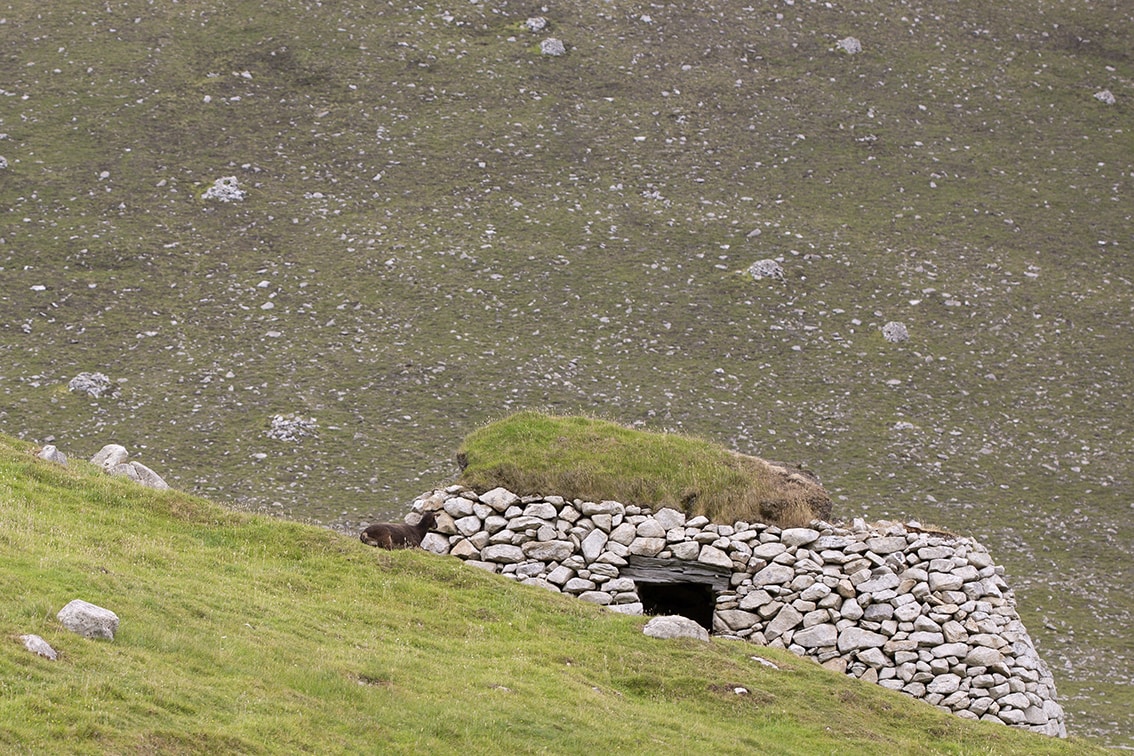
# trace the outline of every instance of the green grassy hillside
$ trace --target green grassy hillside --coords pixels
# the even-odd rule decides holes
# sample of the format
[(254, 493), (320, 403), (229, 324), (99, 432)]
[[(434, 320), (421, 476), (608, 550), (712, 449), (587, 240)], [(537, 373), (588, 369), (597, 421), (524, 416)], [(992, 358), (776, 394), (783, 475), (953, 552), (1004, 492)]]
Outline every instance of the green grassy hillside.
[[(451, 453), (471, 431), (520, 409), (598, 416), (632, 427), (692, 434), (736, 451), (814, 468), (834, 498), (837, 516), (921, 520), (980, 538), (1006, 567), (1028, 626), (1055, 673), (1073, 731), (1134, 747), (1133, 623), (1134, 373), (1127, 365), (1134, 348), (1134, 5), (1123, 0), (916, 0), (639, 3), (635, 0), (583, 0), (544, 7), (501, 0), (462, 3), (226, 0), (7, 0), (0, 7), (0, 281), (0, 432), (86, 457), (116, 441), (178, 488), (235, 505), (356, 529), (360, 522), (400, 515), (415, 495), (458, 474)], [(79, 371), (104, 371), (120, 393), (96, 400), (65, 389)], [(315, 434), (290, 443), (266, 435), (275, 414), (315, 418)], [(241, 203), (203, 199), (212, 182), (233, 175), (248, 194)], [(786, 278), (753, 280), (743, 272), (758, 259), (778, 259)], [(910, 340), (889, 344), (880, 334), (890, 320), (907, 324)], [(562, 39), (567, 55), (541, 56), (540, 40)], [(835, 45), (852, 35), (863, 51), (850, 56)], [(548, 20), (540, 33), (524, 27), (533, 14)]]
[[(0, 570), (0, 749), (7, 753), (651, 753), (675, 751), (708, 753), (1079, 754), (1096, 750), (1085, 741), (1057, 741), (996, 725), (964, 721), (900, 695), (832, 673), (809, 661), (739, 642), (669, 642), (641, 635), (642, 619), (606, 613), (593, 605), (525, 586), (422, 551), (384, 552), (324, 529), (239, 513), (179, 492), (154, 492), (76, 462), (65, 468), (35, 459), (27, 446), (0, 436), (0, 528), (4, 557)], [(89, 641), (62, 629), (53, 617), (60, 607), (78, 597), (111, 609), (122, 619), (114, 641)], [(24, 651), (18, 635), (39, 633), (61, 654), (55, 662)]]

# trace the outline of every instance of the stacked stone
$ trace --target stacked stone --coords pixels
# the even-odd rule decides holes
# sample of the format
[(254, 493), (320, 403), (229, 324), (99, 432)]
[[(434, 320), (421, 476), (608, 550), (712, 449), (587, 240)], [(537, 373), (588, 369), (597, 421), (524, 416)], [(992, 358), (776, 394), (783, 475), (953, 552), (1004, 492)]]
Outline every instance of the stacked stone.
[(713, 621), (713, 634), (786, 649), (836, 670), (919, 698), (966, 718), (1001, 722), (1065, 738), (1064, 717), (1049, 670), (1039, 657), (1017, 612), (1013, 595), (985, 547), (969, 539), (888, 522), (869, 526), (859, 519), (847, 528), (816, 521), (812, 527), (783, 529), (760, 523), (718, 524), (665, 507), (656, 511), (611, 501), (569, 501), (557, 496), (521, 497), (500, 487), (481, 495), (459, 485), (420, 496), (413, 509), (437, 512), (437, 526), (422, 542), (423, 549), (459, 557), (474, 565), (522, 582), (557, 590), (623, 613), (642, 614), (643, 608), (634, 581), (620, 573), (634, 555), (694, 563), (730, 575), (728, 590), (718, 592)]

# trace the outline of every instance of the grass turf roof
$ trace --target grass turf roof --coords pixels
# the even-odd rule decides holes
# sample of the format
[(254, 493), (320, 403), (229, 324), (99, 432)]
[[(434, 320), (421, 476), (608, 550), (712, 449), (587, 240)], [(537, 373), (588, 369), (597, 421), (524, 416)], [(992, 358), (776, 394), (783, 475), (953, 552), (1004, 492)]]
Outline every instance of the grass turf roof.
[(525, 410), (492, 423), (468, 435), (457, 454), (463, 468), (460, 481), (481, 492), (500, 485), (521, 495), (548, 494), (591, 500), (607, 499), (652, 507), (669, 506), (719, 522), (758, 521), (793, 527), (830, 514), (830, 500), (817, 484), (756, 457), (742, 455), (706, 441), (681, 434), (641, 431), (603, 420), (580, 416), (554, 416)]

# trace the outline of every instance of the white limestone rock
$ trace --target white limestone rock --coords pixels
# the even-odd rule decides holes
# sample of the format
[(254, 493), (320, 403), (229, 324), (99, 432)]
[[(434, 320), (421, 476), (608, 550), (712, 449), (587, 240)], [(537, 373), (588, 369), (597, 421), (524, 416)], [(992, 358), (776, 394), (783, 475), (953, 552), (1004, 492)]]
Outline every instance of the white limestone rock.
[(483, 503), (489, 506), (498, 513), (505, 513), (509, 507), (520, 501), (520, 497), (508, 490), (502, 487), (497, 487), (479, 496), (479, 500)]
[(903, 322), (892, 321), (885, 324), (882, 328), (882, 333), (883, 337), (887, 342), (894, 343), (898, 343), (903, 342), (909, 339), (908, 329)]
[(170, 488), (163, 478), (154, 471), (140, 462), (134, 461), (120, 467), (126, 467), (130, 470), (125, 473), (128, 477), (142, 485), (159, 490), (166, 490)]
[(57, 617), (64, 627), (69, 630), (88, 638), (113, 640), (119, 626), (119, 618), (114, 612), (82, 600), (77, 599), (70, 602), (58, 612)]
[(835, 646), (838, 635), (837, 628), (831, 624), (817, 624), (799, 631), (794, 634), (792, 642), (801, 646), (806, 649)]
[(849, 627), (839, 633), (837, 640), (837, 647), (840, 653), (844, 653), (869, 648), (879, 648), (885, 645), (888, 639), (885, 635), (857, 627)]
[(748, 267), (747, 272), (756, 280), (760, 280), (766, 278), (770, 278), (775, 280), (784, 281), (785, 277), (782, 266), (775, 260), (771, 259), (763, 259), (753, 263)]
[(25, 648), (29, 651), (53, 661), (58, 659), (58, 653), (40, 636), (32, 634), (20, 636)]
[(643, 633), (648, 636), (661, 639), (689, 638), (709, 642), (709, 634), (707, 630), (695, 621), (681, 616), (658, 616), (650, 620), (643, 629)]
[(65, 454), (60, 451), (53, 445), (46, 445), (38, 452), (37, 457), (44, 460), (65, 466), (67, 465), (67, 458)]
[(781, 534), (780, 539), (783, 545), (790, 549), (809, 544), (817, 540), (820, 536), (819, 532), (810, 528), (789, 528), (783, 530)]
[(485, 547), (482, 551), (481, 558), (485, 561), (494, 562), (502, 564), (512, 564), (521, 562), (526, 558), (521, 547), (509, 544), (493, 544)]
[(217, 179), (212, 186), (207, 189), (203, 195), (203, 199), (210, 200), (217, 200), (226, 203), (244, 201), (247, 192), (240, 188), (238, 180), (236, 176), (228, 176)]
[(698, 558), (699, 562), (713, 566), (729, 569), (733, 567), (732, 561), (728, 554), (722, 550), (711, 545), (704, 545), (701, 549)]
[(526, 558), (544, 562), (560, 562), (570, 557), (574, 550), (573, 544), (569, 541), (555, 540), (548, 541), (530, 541), (521, 545), (522, 553)]
[(74, 393), (84, 393), (96, 399), (105, 396), (112, 398), (118, 396), (119, 392), (118, 386), (106, 375), (100, 372), (81, 372), (72, 378), (68, 384), (68, 390)]
[(294, 414), (281, 415), (277, 414), (270, 419), (270, 426), (266, 434), (270, 438), (277, 440), (292, 442), (297, 442), (306, 437), (316, 436), (317, 422), (315, 418), (304, 418)]
[(548, 38), (541, 41), (540, 45), (541, 55), (556, 57), (566, 55), (566, 49), (564, 43), (560, 40), (556, 38)]
[(90, 459), (91, 464), (99, 466), (109, 471), (118, 466), (126, 463), (128, 457), (128, 453), (124, 446), (116, 444), (107, 444)]

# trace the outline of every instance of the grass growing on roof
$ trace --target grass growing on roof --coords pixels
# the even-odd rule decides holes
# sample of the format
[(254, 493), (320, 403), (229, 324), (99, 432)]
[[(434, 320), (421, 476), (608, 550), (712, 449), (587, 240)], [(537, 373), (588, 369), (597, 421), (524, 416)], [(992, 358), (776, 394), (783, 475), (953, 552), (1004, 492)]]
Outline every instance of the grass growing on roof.
[(798, 489), (784, 487), (783, 477), (760, 458), (741, 455), (701, 439), (681, 434), (640, 431), (604, 420), (579, 416), (554, 416), (525, 410), (480, 428), (465, 439), (458, 454), (464, 466), (460, 482), (482, 492), (499, 485), (521, 495), (550, 494), (590, 500), (611, 500), (654, 507), (669, 506), (719, 522), (769, 521), (788, 526), (804, 525), (814, 517), (805, 497)]

